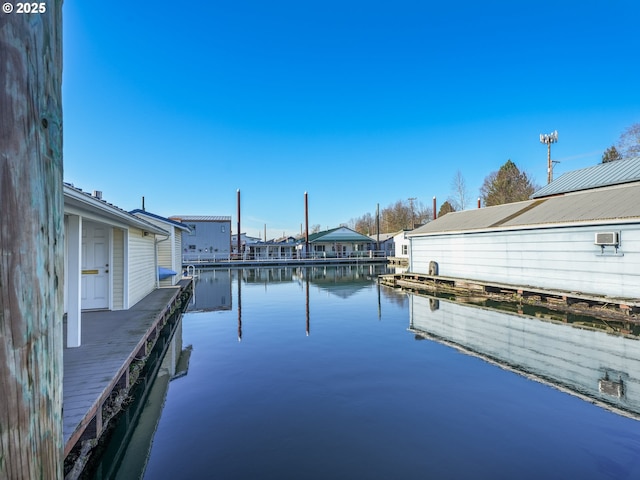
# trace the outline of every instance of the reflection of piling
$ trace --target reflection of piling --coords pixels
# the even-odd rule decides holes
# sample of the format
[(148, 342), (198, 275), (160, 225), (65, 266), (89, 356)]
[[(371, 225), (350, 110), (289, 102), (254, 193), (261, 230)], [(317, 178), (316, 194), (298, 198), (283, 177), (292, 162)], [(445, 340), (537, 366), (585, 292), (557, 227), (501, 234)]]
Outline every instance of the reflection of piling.
[(306, 335), (309, 336), (310, 334), (310, 317), (309, 296), (309, 276), (307, 271), (306, 278)]
[(241, 280), (240, 269), (238, 272), (238, 310), (238, 341), (240, 342), (242, 339), (242, 313), (241, 290)]

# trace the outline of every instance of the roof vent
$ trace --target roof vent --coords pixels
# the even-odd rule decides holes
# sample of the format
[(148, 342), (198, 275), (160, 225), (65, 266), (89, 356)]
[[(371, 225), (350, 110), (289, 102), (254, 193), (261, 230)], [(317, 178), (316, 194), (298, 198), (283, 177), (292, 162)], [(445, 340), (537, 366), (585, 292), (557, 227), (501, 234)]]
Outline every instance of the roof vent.
[(619, 246), (619, 232), (599, 232), (595, 234), (595, 239), (594, 244), (602, 246), (608, 245)]
[(92, 196), (100, 200), (102, 200), (102, 191), (94, 190)]

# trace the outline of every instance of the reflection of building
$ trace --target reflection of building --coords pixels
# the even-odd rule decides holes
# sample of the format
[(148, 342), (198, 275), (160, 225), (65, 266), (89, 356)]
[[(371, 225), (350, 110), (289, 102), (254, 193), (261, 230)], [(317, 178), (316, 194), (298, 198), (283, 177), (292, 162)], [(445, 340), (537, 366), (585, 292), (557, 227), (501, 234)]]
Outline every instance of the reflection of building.
[(640, 416), (640, 340), (623, 336), (615, 336), (605, 332), (594, 331), (516, 314), (465, 305), (446, 300), (414, 295), (410, 295), (410, 326), (413, 331), (456, 346), (524, 374), (567, 390), (571, 393), (601, 402)]
[[(177, 323), (175, 331), (167, 347), (163, 358), (156, 360), (162, 362), (158, 369), (155, 378), (149, 377), (138, 383), (137, 394), (126, 413), (119, 417), (112, 436), (112, 440), (100, 460), (101, 464), (96, 470), (102, 473), (102, 478), (142, 478), (164, 405), (169, 387), (169, 382), (187, 375), (192, 348), (190, 345), (183, 349), (182, 336), (182, 318)], [(122, 446), (121, 439), (127, 439), (126, 450)]]
[(216, 270), (200, 271), (194, 283), (194, 294), (191, 302), (188, 308), (189, 311), (207, 311), (228, 310), (232, 309), (231, 276), (230, 270)]
[(218, 259), (228, 259), (231, 254), (231, 216), (201, 216), (179, 215), (170, 217), (171, 220), (177, 221), (186, 224), (189, 228), (189, 232), (183, 232), (182, 243), (182, 251), (183, 263), (194, 261), (214, 261)]

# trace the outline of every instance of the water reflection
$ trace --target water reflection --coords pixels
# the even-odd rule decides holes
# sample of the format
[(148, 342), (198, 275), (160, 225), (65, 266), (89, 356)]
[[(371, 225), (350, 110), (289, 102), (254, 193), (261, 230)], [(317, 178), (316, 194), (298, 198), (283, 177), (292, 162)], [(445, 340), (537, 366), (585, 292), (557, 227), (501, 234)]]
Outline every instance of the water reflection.
[[(556, 387), (622, 413), (630, 414), (636, 418), (640, 417), (640, 384), (637, 374), (640, 370), (640, 344), (638, 339), (625, 335), (616, 335), (515, 313), (505, 312), (491, 308), (467, 305), (437, 298), (412, 294), (410, 298), (410, 329), (415, 333), (450, 345), (537, 380), (551, 384)], [(577, 322), (579, 326), (590, 322)]]
[(100, 460), (91, 467), (92, 478), (99, 479), (120, 478), (124, 479), (141, 478), (145, 468), (153, 439), (164, 404), (170, 382), (187, 375), (192, 349), (191, 345), (184, 347), (182, 339), (182, 315), (178, 313), (175, 322), (169, 322), (163, 331), (137, 381), (131, 392), (132, 401), (128, 404), (126, 409), (116, 421), (107, 446), (102, 453)]
[[(236, 282), (237, 322), (238, 341), (242, 341), (243, 332), (242, 321), (242, 284), (249, 285), (263, 284), (266, 290), (269, 284), (290, 283), (299, 285), (305, 290), (306, 336), (310, 335), (310, 317), (309, 290), (311, 285), (329, 294), (344, 299), (352, 296), (376, 283), (378, 295), (378, 316), (381, 317), (381, 288), (376, 282), (377, 276), (395, 271), (395, 267), (389, 267), (379, 264), (363, 265), (353, 265), (306, 267), (280, 267), (200, 270), (195, 280), (194, 294), (188, 312), (207, 312), (231, 310), (233, 305), (232, 283)], [(406, 296), (402, 295), (391, 295), (402, 303)]]

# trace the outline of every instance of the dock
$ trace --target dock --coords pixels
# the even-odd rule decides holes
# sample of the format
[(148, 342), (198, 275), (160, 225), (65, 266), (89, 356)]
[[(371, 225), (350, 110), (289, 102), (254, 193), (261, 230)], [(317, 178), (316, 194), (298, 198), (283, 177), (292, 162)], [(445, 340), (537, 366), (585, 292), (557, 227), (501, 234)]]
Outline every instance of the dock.
[(128, 310), (108, 311), (82, 311), (82, 346), (75, 348), (65, 348), (63, 355), (64, 372), (63, 389), (63, 430), (65, 459), (77, 447), (87, 440), (98, 440), (107, 425), (110, 403), (135, 383), (136, 373), (153, 347), (160, 332), (170, 318), (177, 310), (181, 310), (192, 293), (193, 283), (191, 278), (183, 278), (176, 286), (157, 288)]
[(545, 306), (550, 309), (583, 314), (598, 317), (609, 317), (624, 318), (633, 322), (640, 322), (640, 299), (618, 298), (588, 294), (579, 292), (556, 290), (530, 286), (519, 286), (493, 282), (489, 282), (437, 275), (420, 274), (407, 272), (379, 276), (379, 284), (415, 293), (423, 293), (450, 294), (464, 296), (489, 298), (501, 301)]

